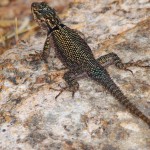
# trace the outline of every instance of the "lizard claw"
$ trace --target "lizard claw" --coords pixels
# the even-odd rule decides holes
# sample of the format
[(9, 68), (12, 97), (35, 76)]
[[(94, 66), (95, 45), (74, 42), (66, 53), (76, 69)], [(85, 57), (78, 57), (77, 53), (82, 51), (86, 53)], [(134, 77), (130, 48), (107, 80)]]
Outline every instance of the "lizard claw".
[(146, 68), (150, 68), (150, 65), (143, 65), (143, 64), (148, 62), (150, 60), (145, 60), (141, 61), (143, 60), (139, 60), (134, 63), (136, 65), (134, 66)]
[(73, 86), (68, 89), (72, 92), (72, 98), (74, 98), (75, 92), (78, 91), (79, 87), (78, 81), (77, 83), (76, 81), (74, 85), (73, 83)]
[(150, 65), (143, 65), (143, 64), (148, 62), (148, 60), (143, 60), (145, 61), (139, 60), (135, 62), (132, 61), (134, 60), (130, 61), (129, 63), (126, 63), (124, 68), (122, 68), (126, 71), (130, 71), (134, 77), (133, 71), (132, 73), (132, 70), (126, 68), (131, 67), (133, 66), (134, 68), (134, 66), (137, 67), (147, 68), (150, 69)]
[(61, 88), (62, 89), (56, 89), (51, 87), (48, 89), (51, 89), (55, 91), (59, 91), (59, 92), (55, 97), (56, 100), (68, 87), (66, 86), (67, 87), (62, 87), (59, 85)]
[(59, 91), (59, 92), (55, 97), (56, 100), (63, 92), (67, 90), (68, 91), (72, 92), (72, 98), (74, 98), (75, 93), (79, 88), (79, 84), (75, 84), (75, 85), (71, 87), (67, 86), (66, 87), (62, 87), (59, 85), (61, 88), (62, 89), (49, 88), (50, 89), (51, 89), (55, 91)]
[(133, 71), (129, 69), (125, 69), (123, 70), (128, 71), (134, 76)]

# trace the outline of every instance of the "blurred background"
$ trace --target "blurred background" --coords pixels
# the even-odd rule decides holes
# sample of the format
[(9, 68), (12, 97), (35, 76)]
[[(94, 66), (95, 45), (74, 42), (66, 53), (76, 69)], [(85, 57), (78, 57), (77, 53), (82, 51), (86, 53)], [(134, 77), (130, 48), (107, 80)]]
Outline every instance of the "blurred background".
[[(31, 3), (34, 2), (35, 2), (35, 0), (0, 0), (0, 54), (1, 54), (8, 49), (17, 44), (18, 41), (23, 40), (21, 41), (25, 40), (26, 41), (34, 31), (38, 29), (37, 25), (33, 20), (31, 13)], [(44, 1), (48, 3), (53, 7), (60, 13), (66, 9), (70, 6), (72, 2), (76, 2), (73, 0), (46, 0)], [(41, 2), (40, 0), (36, 0), (36, 3), (37, 1)]]
[[(52, 7), (56, 9), (60, 17), (69, 27), (77, 29), (84, 33), (88, 39), (88, 43), (93, 48), (91, 49), (96, 49), (101, 48), (102, 43), (106, 40), (124, 32), (136, 26), (140, 22), (149, 18), (150, 12), (150, 4), (149, 0), (92, 0), (94, 1), (86, 0), (43, 0), (46, 2)], [(30, 42), (30, 36), (34, 34), (39, 28), (35, 21), (33, 19), (31, 13), (31, 3), (36, 1), (37, 2), (41, 2), (41, 0), (0, 0), (0, 55), (4, 53), (4, 52), (20, 42)], [(95, 42), (93, 41), (97, 41), (96, 44), (91, 44)]]

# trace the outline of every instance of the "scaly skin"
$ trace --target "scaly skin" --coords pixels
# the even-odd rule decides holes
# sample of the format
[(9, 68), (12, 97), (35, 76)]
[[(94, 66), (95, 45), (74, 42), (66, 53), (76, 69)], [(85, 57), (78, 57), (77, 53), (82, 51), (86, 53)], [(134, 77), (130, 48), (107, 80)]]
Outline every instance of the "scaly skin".
[(34, 18), (38, 23), (44, 30), (47, 30), (48, 35), (43, 49), (43, 53), (41, 55), (42, 59), (47, 63), (47, 59), (50, 52), (50, 48), (52, 45), (55, 49), (56, 53), (58, 57), (67, 68), (70, 71), (67, 71), (64, 75), (64, 79), (67, 83), (70, 90), (74, 93), (79, 87), (78, 83), (76, 79), (79, 74), (85, 73), (92, 79), (96, 81), (105, 87), (114, 97), (134, 115), (140, 118), (150, 126), (150, 119), (146, 116), (135, 106), (127, 99), (119, 88), (114, 82), (104, 67), (107, 66), (104, 64), (110, 64), (114, 63), (117, 68), (121, 69), (128, 70), (127, 67), (132, 66), (139, 66), (141, 65), (137, 62), (133, 63), (122, 63), (120, 59), (115, 53), (111, 53), (101, 57), (96, 60), (94, 57), (92, 52), (90, 48), (85, 41), (78, 33), (66, 26), (62, 24), (59, 18), (56, 14), (55, 10), (48, 6), (45, 2), (40, 2), (42, 3), (32, 3), (31, 9), (33, 14)]

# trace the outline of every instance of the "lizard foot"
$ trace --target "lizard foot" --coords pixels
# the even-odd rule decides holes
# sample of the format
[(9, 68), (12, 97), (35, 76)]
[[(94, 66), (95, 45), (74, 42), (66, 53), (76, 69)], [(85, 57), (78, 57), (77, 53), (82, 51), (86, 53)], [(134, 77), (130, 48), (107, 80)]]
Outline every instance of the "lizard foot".
[(43, 59), (42, 53), (39, 53), (35, 51), (35, 54), (29, 54), (30, 58), (31, 56), (32, 61), (44, 60)]
[(145, 60), (141, 61), (143, 60), (139, 60), (135, 62), (133, 62), (133, 65), (138, 67), (149, 68), (150, 70), (150, 65), (143, 65), (148, 62), (149, 62), (149, 60)]
[(131, 75), (134, 75), (132, 71), (133, 70), (128, 69), (128, 67), (137, 67), (146, 68), (150, 69), (150, 65), (144, 65), (150, 60), (142, 60), (144, 61), (140, 60), (139, 60), (135, 62), (133, 62), (133, 60), (129, 62), (124, 64), (123, 70), (128, 71), (129, 71), (133, 74)]
[[(59, 91), (59, 92), (55, 97), (56, 100), (64, 91), (68, 91), (72, 92), (72, 98), (74, 98), (75, 91), (76, 92), (79, 88), (79, 84), (77, 84), (79, 83), (75, 84), (72, 86), (61, 87), (61, 89), (49, 88), (50, 89), (54, 90), (55, 91)], [(60, 85), (59, 84), (59, 86), (60, 86)]]
[(66, 89), (67, 91), (67, 87), (63, 87), (65, 88), (58, 89), (52, 88), (48, 88), (54, 90), (55, 91), (59, 91), (59, 92), (55, 97), (56, 100)]
[(37, 61), (41, 60), (39, 61), (44, 60), (45, 63), (48, 63), (47, 59), (47, 55), (46, 57), (43, 53), (39, 53), (35, 51), (35, 54), (29, 54), (30, 58), (31, 56), (32, 61)]

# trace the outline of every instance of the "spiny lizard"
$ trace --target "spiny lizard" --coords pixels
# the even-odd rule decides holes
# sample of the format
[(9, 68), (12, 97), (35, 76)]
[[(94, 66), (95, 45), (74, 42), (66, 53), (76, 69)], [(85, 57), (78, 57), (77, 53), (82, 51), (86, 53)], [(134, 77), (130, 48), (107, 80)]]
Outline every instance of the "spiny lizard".
[(34, 18), (38, 23), (40, 27), (47, 31), (47, 38), (44, 45), (43, 52), (40, 54), (43, 60), (47, 63), (47, 59), (49, 55), (50, 51), (50, 47), (53, 46), (58, 57), (66, 67), (69, 70), (64, 74), (63, 78), (67, 83), (69, 88), (73, 93), (78, 90), (79, 86), (77, 81), (77, 77), (83, 73), (85, 73), (92, 79), (96, 81), (108, 90), (114, 97), (134, 115), (140, 118), (150, 126), (150, 119), (141, 112), (134, 104), (130, 102), (111, 78), (105, 68), (106, 65), (115, 64), (116, 67), (120, 69), (128, 70), (127, 68), (131, 66), (137, 66), (142, 67), (140, 61), (132, 63), (122, 63), (121, 59), (114, 53), (111, 53), (100, 57), (96, 60), (90, 48), (85, 41), (75, 30), (71, 29), (62, 23), (60, 19), (57, 15), (54, 9), (50, 7), (44, 2), (39, 3), (37, 2), (33, 2), (31, 8)]

